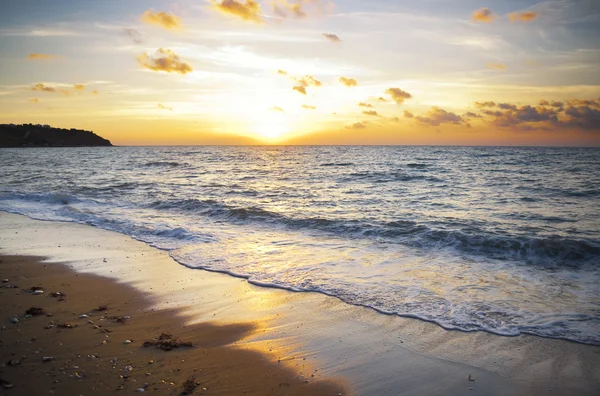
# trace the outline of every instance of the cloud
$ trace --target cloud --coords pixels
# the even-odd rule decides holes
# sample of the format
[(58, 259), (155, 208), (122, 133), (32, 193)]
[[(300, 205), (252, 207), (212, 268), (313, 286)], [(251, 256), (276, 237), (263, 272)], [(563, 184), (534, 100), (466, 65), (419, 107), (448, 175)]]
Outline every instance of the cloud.
[(123, 34), (129, 37), (131, 41), (135, 44), (140, 44), (144, 42), (142, 35), (140, 32), (134, 29), (130, 28), (123, 28), (122, 30)]
[(306, 105), (302, 105), (303, 110), (304, 109), (310, 110), (314, 110), (317, 108), (314, 106)]
[(413, 98), (411, 94), (399, 88), (390, 88), (385, 91), (386, 94), (391, 96), (394, 101), (398, 104), (401, 104), (407, 99)]
[(535, 19), (539, 16), (539, 14), (531, 11), (526, 11), (528, 12), (517, 13), (519, 12), (510, 13), (509, 16), (511, 22), (529, 22)]
[(304, 87), (312, 86), (314, 87), (318, 87), (322, 86), (322, 83), (314, 78), (313, 76), (307, 75), (304, 77), (299, 79), (295, 79), (296, 82), (300, 85)]
[(503, 71), (507, 69), (507, 66), (503, 64), (497, 63), (486, 63), (486, 68), (495, 70), (499, 70)]
[[(600, 97), (598, 101), (594, 100), (580, 100), (578, 99), (568, 100), (567, 103), (570, 106), (588, 106), (593, 107), (600, 108)], [(555, 103), (557, 102), (552, 102)]]
[(36, 104), (39, 103), (39, 99), (35, 98), (31, 98), (33, 99), (28, 99), (27, 101), (28, 103), (32, 103)]
[(378, 111), (370, 110), (368, 111), (363, 111), (362, 113), (369, 116), (374, 116), (379, 117), (380, 115), (376, 112)]
[(481, 118), (483, 117), (479, 114), (472, 112), (465, 112), (467, 113), (463, 114), (463, 117), (470, 118)]
[(42, 83), (38, 83), (31, 87), (30, 90), (40, 92), (56, 93), (60, 93), (68, 96), (72, 93), (65, 89), (59, 89), (54, 87), (46, 86), (46, 85)]
[(414, 118), (414, 114), (409, 111), (407, 111), (405, 110), (403, 114), (405, 118), (410, 118), (410, 119)]
[(277, 72), (278, 74), (283, 75), (288, 75), (287, 71), (286, 71), (279, 69)]
[(29, 60), (50, 60), (58, 58), (58, 56), (57, 55), (38, 53), (30, 53), (27, 57), (26, 59)]
[(307, 94), (306, 88), (311, 87), (309, 86), (315, 87), (319, 87), (323, 85), (320, 81), (309, 75), (307, 75), (301, 78), (299, 78), (291, 77), (296, 82), (297, 86), (296, 84), (292, 89), (297, 91), (305, 95)]
[(496, 105), (496, 103), (492, 101), (480, 102), (476, 102), (478, 101), (474, 102), (476, 107), (480, 108), (489, 107), (495, 107)]
[(173, 110), (172, 107), (167, 107), (169, 106), (164, 105), (161, 103), (160, 103), (156, 106), (160, 109), (172, 111)]
[(157, 25), (162, 27), (166, 29), (174, 29), (180, 27), (180, 19), (172, 13), (168, 14), (164, 12), (156, 12), (153, 10), (147, 10), (141, 17), (141, 19), (144, 23)]
[(261, 23), (263, 22), (262, 11), (261, 13), (260, 4), (254, 0), (246, 0), (243, 2), (236, 0), (223, 0), (215, 3), (215, 9), (225, 14), (231, 15), (242, 19), (246, 21)]
[(94, 95), (98, 95), (99, 93), (99, 91), (97, 90), (93, 90), (91, 93)]
[(477, 22), (482, 22), (489, 23), (493, 21), (496, 17), (496, 15), (488, 8), (483, 8), (473, 11), (472, 16), (472, 20), (476, 21)]
[(367, 125), (365, 123), (361, 122), (356, 122), (345, 126), (346, 129), (351, 129), (355, 130), (366, 129), (367, 127)]
[(284, 112), (284, 111), (281, 107), (275, 106), (270, 109), (273, 111), (280, 112)]
[(458, 125), (464, 122), (463, 118), (455, 113), (449, 112), (438, 107), (434, 107), (424, 116), (419, 116), (415, 117), (418, 121), (424, 124), (431, 126), (438, 126), (445, 123), (450, 124)]
[(495, 106), (503, 110), (516, 110), (517, 108), (517, 106), (512, 104), (506, 103), (499, 103)]
[(372, 108), (373, 106), (370, 104), (362, 102), (361, 102), (357, 105), (360, 107)]
[(383, 97), (379, 97), (377, 100), (378, 102), (382, 103), (386, 103), (389, 101)]
[(498, 128), (512, 128), (523, 131), (574, 128), (589, 130), (600, 130), (600, 102), (593, 100), (584, 100), (574, 99), (567, 101), (565, 109), (565, 103), (561, 101), (553, 101), (543, 100), (539, 101), (537, 106), (525, 105), (519, 106), (506, 103), (501, 103), (495, 106), (501, 110), (482, 110), (482, 113), (493, 118), (489, 120), (490, 124)]
[(322, 36), (331, 42), (335, 43), (339, 43), (342, 41), (338, 35), (330, 33), (323, 33)]
[(149, 55), (144, 53), (138, 57), (138, 62), (145, 68), (155, 71), (162, 71), (172, 73), (186, 74), (193, 71), (192, 67), (187, 63), (182, 61), (176, 53), (169, 49), (159, 48), (154, 55)]
[(33, 91), (46, 92), (57, 92), (56, 88), (47, 86), (41, 83), (39, 83), (30, 89)]
[(86, 89), (86, 86), (83, 84), (77, 84), (73, 85), (74, 90), (78, 91), (82, 91)]
[(302, 6), (302, 2), (296, 2), (298, 3), (293, 2), (291, 3), (286, 0), (274, 0), (272, 6), (273, 6), (273, 10), (276, 15), (281, 18), (287, 18), (289, 13), (296, 18), (305, 18), (307, 15)]
[(341, 77), (339, 79), (340, 83), (341, 83), (347, 87), (354, 87), (358, 85), (358, 83), (355, 79), (351, 78)]
[(600, 130), (600, 110), (597, 108), (593, 108), (589, 106), (570, 106), (564, 113), (571, 118), (563, 122), (567, 125), (570, 126), (578, 127), (582, 129), (593, 130)]
[(306, 89), (304, 86), (294, 86), (292, 89), (300, 93), (305, 95), (307, 94)]

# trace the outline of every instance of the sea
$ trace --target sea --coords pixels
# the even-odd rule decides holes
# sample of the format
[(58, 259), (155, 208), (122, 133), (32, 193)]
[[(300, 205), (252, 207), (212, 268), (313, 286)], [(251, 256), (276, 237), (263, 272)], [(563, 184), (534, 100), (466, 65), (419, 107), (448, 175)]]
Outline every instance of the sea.
[(567, 148), (362, 146), (206, 146), (202, 147), (124, 147), (0, 149), (0, 210), (42, 220), (80, 223), (118, 232), (166, 251), (177, 262), (193, 270), (216, 271), (243, 278), (256, 285), (305, 292), (324, 293), (350, 304), (372, 308), (383, 315), (397, 315), (433, 322), (446, 329), (461, 331), (484, 331), (506, 336), (526, 334), (600, 345), (600, 148)]

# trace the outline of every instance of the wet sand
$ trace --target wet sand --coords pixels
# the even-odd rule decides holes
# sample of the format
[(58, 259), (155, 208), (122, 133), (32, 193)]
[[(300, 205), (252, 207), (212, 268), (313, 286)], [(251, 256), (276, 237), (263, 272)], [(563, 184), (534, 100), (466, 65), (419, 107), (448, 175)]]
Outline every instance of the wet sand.
[[(310, 381), (333, 380), (349, 394), (370, 395), (595, 395), (600, 387), (600, 348), (566, 341), (529, 336), (502, 337), (482, 332), (447, 331), (436, 325), (418, 320), (384, 315), (367, 308), (348, 305), (335, 298), (315, 293), (298, 293), (255, 286), (244, 280), (221, 274), (187, 268), (173, 261), (167, 253), (120, 234), (79, 224), (35, 221), (22, 216), (0, 213), (0, 253), (48, 257), (38, 265), (51, 267), (67, 265), (81, 277), (90, 274), (110, 279), (113, 285), (124, 285), (143, 296), (148, 317), (164, 311), (164, 323), (175, 325), (167, 331), (183, 340), (192, 337), (186, 329), (211, 324), (220, 328), (231, 328), (235, 335), (230, 338), (234, 350), (249, 351), (279, 368), (289, 369), (292, 377)], [(27, 304), (15, 311), (6, 309), (3, 301), (2, 318), (8, 329), (11, 314), (22, 314)], [(67, 312), (72, 320), (97, 305), (98, 301), (93, 300), (80, 309)], [(277, 380), (275, 394), (293, 394), (286, 384), (282, 390)], [(144, 337), (156, 337), (165, 330), (152, 327)], [(119, 352), (125, 346), (120, 339), (138, 335), (124, 334), (115, 339)], [(235, 380), (228, 374), (220, 376), (221, 384)], [(149, 351), (136, 344), (141, 338), (126, 347), (136, 347), (144, 353)], [(187, 373), (173, 382), (179, 386), (187, 379)], [(132, 318), (125, 326), (137, 326), (135, 314)], [(185, 353), (178, 350), (162, 354)], [(104, 294), (111, 295), (112, 285)], [(4, 367), (4, 374), (13, 367)], [(142, 385), (151, 381), (140, 379)], [(232, 346), (217, 346), (224, 350)], [(70, 367), (81, 365), (73, 362)]]
[[(0, 361), (5, 363), (0, 375), (3, 394), (27, 395), (42, 394), (73, 395), (122, 391), (155, 392), (162, 394), (180, 394), (188, 389), (189, 393), (212, 395), (328, 395), (349, 394), (340, 384), (306, 377), (258, 352), (236, 348), (235, 344), (255, 332), (258, 326), (250, 322), (223, 325), (207, 322), (187, 326), (177, 309), (153, 309), (149, 298), (141, 292), (110, 279), (90, 274), (80, 274), (59, 263), (43, 264), (38, 257), (20, 256), (0, 256), (0, 276), (3, 280), (0, 298), (4, 323), (1, 330)], [(159, 345), (144, 346), (145, 341), (160, 342), (161, 334), (164, 342)], [(42, 308), (32, 316), (25, 313), (32, 308)], [(36, 295), (30, 288), (41, 288), (44, 294)]]

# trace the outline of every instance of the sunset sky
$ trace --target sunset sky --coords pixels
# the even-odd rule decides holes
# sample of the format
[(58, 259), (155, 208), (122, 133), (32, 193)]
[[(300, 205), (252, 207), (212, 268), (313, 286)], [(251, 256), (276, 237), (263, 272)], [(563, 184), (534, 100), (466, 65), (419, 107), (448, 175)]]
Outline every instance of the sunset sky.
[(496, 0), (484, 1), (315, 0), (181, 0), (177, 1), (89, 0), (1, 0), (0, 27), (0, 123), (40, 123), (60, 127), (89, 129), (119, 145), (244, 144), (390, 144), (511, 145), (600, 145), (600, 3), (596, 0)]

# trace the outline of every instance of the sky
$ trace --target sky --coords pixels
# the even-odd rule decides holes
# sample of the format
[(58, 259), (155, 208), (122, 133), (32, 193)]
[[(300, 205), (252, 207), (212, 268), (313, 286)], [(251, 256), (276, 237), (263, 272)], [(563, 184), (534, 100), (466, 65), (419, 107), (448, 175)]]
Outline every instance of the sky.
[(454, 0), (401, 1), (397, 0), (178, 0), (173, 1), (147, 0), (0, 0), (0, 123), (32, 123), (92, 130), (117, 145), (282, 144), (520, 145), (600, 146), (600, 2), (596, 0)]

